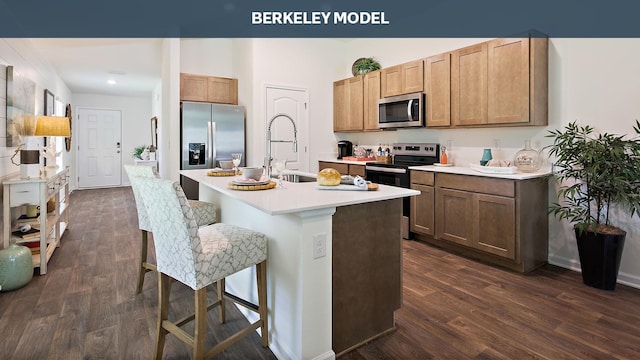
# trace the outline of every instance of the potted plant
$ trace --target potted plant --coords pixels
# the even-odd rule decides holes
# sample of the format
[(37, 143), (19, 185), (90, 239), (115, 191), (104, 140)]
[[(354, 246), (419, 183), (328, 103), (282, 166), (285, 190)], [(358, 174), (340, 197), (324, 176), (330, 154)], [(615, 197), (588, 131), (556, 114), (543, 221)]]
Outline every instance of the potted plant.
[(146, 145), (142, 145), (135, 147), (132, 153), (132, 156), (134, 159), (143, 160), (142, 154), (148, 149), (148, 146)]
[(553, 138), (553, 144), (547, 146), (550, 155), (555, 157), (556, 178), (561, 184), (558, 193), (559, 202), (551, 204), (549, 212), (559, 219), (566, 219), (574, 225), (581, 266), (583, 281), (586, 285), (607, 290), (614, 290), (617, 278), (626, 232), (615, 225), (616, 219), (610, 218), (612, 207), (617, 206), (629, 212), (632, 218), (640, 209), (640, 139), (640, 122), (636, 120), (634, 137), (606, 133), (596, 134), (590, 125), (579, 126), (573, 121), (562, 130), (549, 131), (548, 137)]
[(360, 58), (355, 61), (352, 66), (352, 73), (354, 76), (359, 75), (363, 75), (369, 72), (381, 69), (380, 63), (371, 57), (367, 58)]

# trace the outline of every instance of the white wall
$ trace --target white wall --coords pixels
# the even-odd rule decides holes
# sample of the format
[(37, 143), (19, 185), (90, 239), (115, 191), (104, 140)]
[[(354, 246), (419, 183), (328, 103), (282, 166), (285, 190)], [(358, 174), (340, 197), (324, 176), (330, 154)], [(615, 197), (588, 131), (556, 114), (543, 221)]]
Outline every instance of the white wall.
[[(73, 111), (77, 114), (79, 108), (105, 109), (108, 110), (120, 110), (122, 118), (122, 164), (134, 164), (134, 160), (131, 154), (135, 147), (142, 145), (149, 145), (151, 142), (150, 120), (152, 116), (152, 106), (151, 95), (147, 97), (116, 96), (87, 94), (74, 94)], [(129, 180), (123, 170), (121, 176), (123, 185), (129, 185)]]

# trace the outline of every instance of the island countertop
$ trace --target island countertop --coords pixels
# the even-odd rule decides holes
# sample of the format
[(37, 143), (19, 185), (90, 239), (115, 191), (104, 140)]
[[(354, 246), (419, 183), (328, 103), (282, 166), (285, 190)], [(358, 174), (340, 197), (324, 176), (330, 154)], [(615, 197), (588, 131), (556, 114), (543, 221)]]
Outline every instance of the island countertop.
[[(234, 176), (208, 176), (206, 168), (199, 170), (181, 170), (180, 174), (190, 178), (225, 195), (243, 202), (270, 215), (277, 215), (342, 206), (358, 204), (405, 197), (419, 195), (419, 191), (380, 184), (379, 189), (370, 191), (328, 190), (320, 190), (316, 182), (297, 183), (285, 182), (287, 188), (280, 190), (276, 188), (272, 189), (255, 191), (243, 191), (230, 189), (228, 185), (232, 180), (238, 178)], [(315, 177), (315, 174), (310, 174), (295, 172), (309, 176)]]

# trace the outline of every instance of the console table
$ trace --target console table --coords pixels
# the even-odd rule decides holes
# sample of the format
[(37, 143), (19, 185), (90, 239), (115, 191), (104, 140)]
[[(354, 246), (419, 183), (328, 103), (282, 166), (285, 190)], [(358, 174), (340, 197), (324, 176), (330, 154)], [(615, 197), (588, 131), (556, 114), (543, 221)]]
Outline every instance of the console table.
[[(40, 276), (47, 273), (47, 263), (60, 243), (61, 237), (69, 223), (69, 213), (67, 209), (69, 202), (69, 167), (64, 168), (50, 169), (46, 168), (41, 173), (40, 178), (21, 179), (19, 175), (6, 178), (3, 182), (3, 248), (8, 247), (10, 242), (20, 243), (38, 241), (33, 239), (25, 240), (11, 233), (17, 229), (12, 227), (11, 209), (19, 207), (23, 209), (25, 205), (37, 205), (41, 208), (38, 223), (40, 232), (39, 241), (39, 253), (33, 254), (33, 266), (40, 269)], [(51, 212), (47, 212), (47, 204), (50, 199), (54, 201), (55, 207)]]

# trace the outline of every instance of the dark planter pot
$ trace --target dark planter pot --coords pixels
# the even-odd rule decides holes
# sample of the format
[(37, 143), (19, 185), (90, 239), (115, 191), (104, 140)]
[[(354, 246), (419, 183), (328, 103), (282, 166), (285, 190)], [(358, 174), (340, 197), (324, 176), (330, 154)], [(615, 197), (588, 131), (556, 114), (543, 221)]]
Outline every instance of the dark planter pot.
[(620, 235), (596, 233), (586, 231), (581, 234), (576, 228), (575, 230), (583, 279), (583, 283), (592, 287), (605, 290), (614, 290), (616, 285), (619, 268), (626, 235), (626, 232)]

